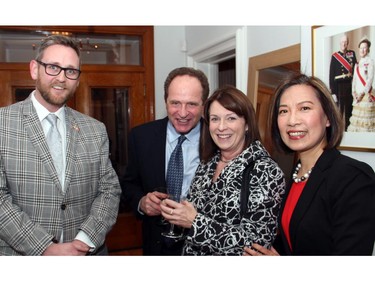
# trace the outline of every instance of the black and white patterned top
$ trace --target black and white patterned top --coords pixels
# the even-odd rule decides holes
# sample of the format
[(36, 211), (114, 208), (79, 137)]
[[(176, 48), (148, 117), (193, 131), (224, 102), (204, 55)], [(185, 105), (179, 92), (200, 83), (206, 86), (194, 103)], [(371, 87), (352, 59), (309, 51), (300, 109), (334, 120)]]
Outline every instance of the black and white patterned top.
[[(188, 201), (193, 203), (198, 213), (186, 238), (182, 255), (242, 255), (244, 246), (248, 246), (255, 242), (269, 247), (275, 239), (277, 228), (277, 221), (282, 197), (285, 191), (285, 179), (282, 171), (275, 161), (270, 158), (268, 153), (259, 141), (255, 141), (237, 157), (230, 162), (222, 171), (214, 184), (212, 180), (220, 155), (219, 153), (206, 164), (201, 163), (198, 167), (189, 192)], [(249, 189), (250, 189), (247, 212), (241, 219), (240, 214), (240, 195), (243, 171), (254, 159), (256, 162), (250, 176)]]

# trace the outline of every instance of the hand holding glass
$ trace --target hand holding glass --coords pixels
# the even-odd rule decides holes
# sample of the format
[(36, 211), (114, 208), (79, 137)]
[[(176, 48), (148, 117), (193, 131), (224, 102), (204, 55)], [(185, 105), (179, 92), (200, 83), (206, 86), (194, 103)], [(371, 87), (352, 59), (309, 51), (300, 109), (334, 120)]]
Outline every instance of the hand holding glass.
[[(170, 226), (170, 228), (168, 232), (163, 232), (162, 235), (169, 238), (181, 238), (182, 236), (182, 232), (178, 233), (175, 230), (175, 225), (171, 223)], [(169, 194), (168, 199), (178, 202), (185, 200), (185, 197), (177, 197), (171, 194)]]
[[(160, 221), (158, 223), (159, 226), (163, 226), (168, 225), (168, 223), (163, 216), (160, 216)], [(155, 191), (163, 193), (167, 193), (166, 188), (167, 187), (157, 187), (156, 189), (155, 187)]]

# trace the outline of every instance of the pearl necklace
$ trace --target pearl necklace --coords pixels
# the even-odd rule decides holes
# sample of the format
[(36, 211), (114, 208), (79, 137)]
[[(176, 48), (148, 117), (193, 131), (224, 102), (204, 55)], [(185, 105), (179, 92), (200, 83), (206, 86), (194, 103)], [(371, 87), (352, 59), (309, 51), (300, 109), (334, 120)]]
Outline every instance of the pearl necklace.
[(298, 171), (299, 171), (301, 167), (301, 163), (298, 163), (295, 169), (295, 171), (292, 176), (293, 179), (295, 183), (298, 183), (304, 181), (308, 179), (312, 171), (313, 167), (302, 176), (300, 177), (302, 178), (298, 178)]

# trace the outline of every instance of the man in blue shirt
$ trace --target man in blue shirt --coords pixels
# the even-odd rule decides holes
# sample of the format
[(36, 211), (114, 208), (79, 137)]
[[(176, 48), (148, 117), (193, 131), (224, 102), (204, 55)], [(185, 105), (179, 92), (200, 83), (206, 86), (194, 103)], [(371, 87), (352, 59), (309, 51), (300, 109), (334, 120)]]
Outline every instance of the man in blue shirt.
[(127, 169), (122, 182), (124, 197), (129, 203), (138, 218), (142, 219), (142, 227), (143, 255), (180, 255), (182, 251), (183, 241), (178, 241), (174, 243), (168, 243), (160, 234), (168, 227), (162, 223), (159, 203), (167, 197), (166, 190), (166, 175), (169, 159), (172, 152), (177, 144), (180, 135), (185, 135), (186, 139), (182, 145), (184, 164), (184, 173), (182, 189), (182, 194), (186, 195), (199, 162), (199, 143), (200, 129), (203, 111), (203, 106), (209, 94), (209, 85), (206, 76), (202, 71), (186, 67), (181, 67), (170, 72), (164, 84), (164, 97), (168, 117), (141, 125), (132, 129), (129, 136), (129, 156)]

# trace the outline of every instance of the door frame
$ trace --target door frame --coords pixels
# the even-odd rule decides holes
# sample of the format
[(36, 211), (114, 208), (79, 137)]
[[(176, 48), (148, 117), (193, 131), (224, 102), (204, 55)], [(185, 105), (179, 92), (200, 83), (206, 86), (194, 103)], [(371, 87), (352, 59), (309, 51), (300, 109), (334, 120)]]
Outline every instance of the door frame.
[(205, 73), (209, 81), (210, 89), (214, 90), (218, 88), (219, 83), (218, 78), (218, 67), (217, 63), (234, 57), (236, 62), (236, 87), (245, 93), (247, 88), (247, 75), (248, 68), (247, 63), (248, 59), (247, 54), (247, 27), (244, 26), (216, 41), (198, 50), (194, 50), (188, 53), (187, 61), (187, 65), (201, 70)]

